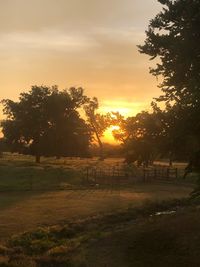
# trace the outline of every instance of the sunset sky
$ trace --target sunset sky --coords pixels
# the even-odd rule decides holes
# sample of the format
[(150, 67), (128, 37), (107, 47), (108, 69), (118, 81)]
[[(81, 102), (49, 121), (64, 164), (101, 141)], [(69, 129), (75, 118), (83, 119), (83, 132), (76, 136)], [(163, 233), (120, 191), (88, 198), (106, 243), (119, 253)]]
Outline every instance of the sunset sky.
[(147, 56), (139, 54), (136, 45), (143, 43), (145, 36), (144, 32), (148, 25), (149, 20), (160, 10), (161, 6), (156, 0), (51, 0), (0, 0), (0, 75), (1, 79), (0, 88), (0, 99), (5, 98), (17, 99), (20, 92), (30, 89), (30, 85), (59, 85), (60, 89), (72, 86), (82, 86), (86, 91), (86, 95), (98, 97), (103, 111), (117, 110), (126, 115), (131, 115), (143, 109), (147, 109), (152, 97), (159, 94), (156, 79), (147, 72), (150, 65)]

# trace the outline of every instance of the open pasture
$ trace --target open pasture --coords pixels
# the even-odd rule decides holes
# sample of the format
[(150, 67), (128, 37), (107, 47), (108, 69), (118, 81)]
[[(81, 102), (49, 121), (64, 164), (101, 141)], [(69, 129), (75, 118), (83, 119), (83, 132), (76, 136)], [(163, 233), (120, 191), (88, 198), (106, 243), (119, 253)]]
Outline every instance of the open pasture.
[(95, 214), (103, 214), (131, 207), (140, 206), (146, 202), (166, 200), (170, 199), (186, 197), (191, 192), (192, 188), (190, 187), (165, 184), (138, 184), (131, 188), (123, 189), (97, 189), (73, 190), (51, 191), (33, 193), (29, 192), (1, 192), (0, 195), (1, 210), (0, 217), (0, 239), (8, 238), (11, 235), (30, 230), (39, 226), (59, 224), (71, 220), (89, 216)]
[[(112, 171), (114, 166), (115, 169), (120, 169), (123, 164), (123, 158), (110, 158), (100, 161), (96, 158), (80, 159), (82, 158), (63, 158), (59, 159), (51, 158), (42, 158), (41, 164), (36, 164), (34, 161), (34, 157), (16, 154), (4, 153), (3, 158), (0, 158), (0, 191), (4, 192), (7, 191), (47, 191), (76, 188), (82, 186), (83, 179), (87, 168), (91, 169), (96, 168), (102, 170), (110, 169)], [(144, 172), (142, 169), (138, 171), (136, 167), (133, 168), (128, 166), (126, 169), (136, 177), (135, 181), (139, 180), (139, 181), (143, 180)], [(178, 182), (186, 182), (188, 181), (182, 179), (184, 169), (183, 165), (174, 164), (174, 167), (178, 169)], [(164, 162), (156, 162), (158, 166)], [(188, 182), (192, 181), (193, 180), (189, 177)]]
[(119, 210), (125, 208), (138, 206), (150, 201), (156, 201), (186, 197), (192, 190), (191, 186), (178, 184), (153, 182), (149, 183), (137, 183), (129, 185), (116, 187), (101, 187), (88, 185), (88, 187), (82, 187), (81, 183), (82, 179), (82, 169), (88, 166), (110, 166), (114, 164), (121, 164), (123, 159), (108, 159), (103, 162), (101, 162), (96, 159), (84, 159), (64, 158), (57, 160), (50, 158), (43, 158), (41, 164), (35, 164), (33, 158), (29, 156), (25, 156), (6, 154), (0, 161), (0, 240), (15, 234), (33, 229), (39, 226), (57, 224), (71, 220), (96, 214), (102, 214)]
[(89, 159), (71, 158), (62, 158), (58, 160), (54, 158), (42, 158), (41, 164), (36, 164), (34, 161), (34, 157), (16, 154), (4, 153), (3, 158), (0, 158), (0, 191), (31, 191), (44, 190), (46, 191), (51, 190), (71, 188), (75, 186), (81, 186), (84, 171), (83, 171), (86, 167), (101, 166), (102, 168), (122, 163), (124, 159), (108, 159), (104, 161), (100, 161), (96, 158)]

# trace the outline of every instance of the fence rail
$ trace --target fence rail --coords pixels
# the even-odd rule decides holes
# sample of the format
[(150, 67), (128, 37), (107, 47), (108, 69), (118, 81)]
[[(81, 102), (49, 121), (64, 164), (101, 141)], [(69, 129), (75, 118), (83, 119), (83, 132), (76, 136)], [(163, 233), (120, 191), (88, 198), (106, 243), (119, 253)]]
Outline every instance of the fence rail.
[(144, 180), (150, 179), (167, 180), (174, 180), (178, 178), (178, 169), (176, 168), (165, 167), (161, 167), (157, 168), (156, 167), (152, 168), (149, 168), (143, 169), (143, 174)]
[(125, 184), (137, 181), (140, 182), (146, 182), (154, 180), (176, 180), (178, 177), (178, 168), (162, 167), (138, 168), (133, 168), (135, 169), (128, 168), (128, 166), (123, 165), (121, 166), (115, 166), (107, 168), (99, 167), (87, 167), (84, 172), (83, 181), (85, 183), (112, 185), (115, 184)]

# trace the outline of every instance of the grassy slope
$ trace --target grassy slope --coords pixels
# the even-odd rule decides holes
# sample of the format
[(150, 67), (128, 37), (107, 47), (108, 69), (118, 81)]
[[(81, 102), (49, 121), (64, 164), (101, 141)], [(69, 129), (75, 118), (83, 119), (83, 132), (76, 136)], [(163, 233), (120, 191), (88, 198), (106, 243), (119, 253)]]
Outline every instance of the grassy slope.
[(45, 192), (31, 193), (33, 192), (9, 193), (0, 193), (0, 202), (2, 206), (0, 216), (0, 239), (5, 238), (13, 234), (33, 229), (39, 225), (50, 225), (55, 224), (75, 218), (84, 217), (93, 214), (105, 213), (118, 210), (129, 207), (137, 207), (148, 201), (159, 201), (168, 199), (179, 198), (187, 196), (192, 189), (189, 187), (180, 187), (172, 185), (157, 185), (139, 184), (129, 189), (113, 190), (108, 189), (100, 190), (91, 189), (85, 190), (71, 190), (65, 191)]
[[(60, 189), (68, 187), (72, 185), (80, 185), (83, 175), (82, 177), (83, 172), (81, 170), (87, 166), (100, 166), (104, 168), (118, 164), (122, 163), (124, 159), (107, 159), (103, 162), (96, 159), (90, 159), (62, 158), (59, 160), (55, 160), (55, 158), (42, 158), (41, 164), (36, 164), (34, 161), (34, 157), (15, 154), (5, 153), (3, 158), (0, 158), (0, 191), (33, 190), (45, 190)], [(179, 168), (180, 175), (182, 175), (183, 168)]]
[[(107, 266), (112, 267), (152, 267), (150, 266), (166, 267), (170, 266), (175, 267), (196, 267), (200, 266), (199, 250), (200, 246), (200, 213), (199, 206), (185, 200), (183, 201), (171, 201), (159, 203), (152, 203), (139, 208), (128, 209), (120, 212), (102, 216), (93, 216), (87, 219), (75, 221), (62, 226), (58, 225), (53, 227), (41, 228), (35, 231), (26, 233), (22, 235), (13, 237), (7, 244), (7, 246), (0, 246), (0, 267), (23, 267), (27, 266), (38, 267), (103, 267)], [(156, 216), (156, 211), (163, 211), (166, 210), (176, 210), (176, 214)]]
[[(65, 158), (58, 160), (51, 158), (42, 158), (42, 163), (38, 165), (34, 163), (34, 158), (30, 156), (25, 156), (10, 154), (5, 154), (0, 161), (0, 207), (1, 211), (0, 216), (0, 239), (4, 238), (16, 233), (32, 229), (40, 225), (54, 224), (74, 218), (87, 216), (92, 214), (103, 213), (132, 206), (138, 206), (148, 200), (159, 200), (187, 196), (192, 189), (188, 187), (174, 185), (136, 184), (130, 188), (109, 188), (102, 190), (95, 190), (93, 187), (86, 190), (71, 190), (75, 187), (79, 186), (81, 181), (80, 169), (88, 165), (102, 165), (109, 166), (121, 161), (120, 159), (108, 159), (104, 162), (100, 162), (95, 159), (67, 159)], [(69, 190), (62, 190), (68, 188)]]
[[(83, 190), (53, 191), (68, 186), (80, 184), (80, 177), (77, 171), (87, 164), (96, 164), (96, 161), (78, 160), (64, 160), (56, 161), (52, 159), (43, 159), (42, 165), (36, 165), (31, 157), (19, 157), (8, 155), (0, 163), (0, 189), (14, 189), (12, 192), (0, 192), (0, 237), (8, 237), (12, 234), (19, 233), (25, 230), (29, 231), (39, 226), (58, 224), (54, 227), (44, 227), (42, 231), (38, 230), (12, 239), (7, 248), (0, 246), (0, 267), (64, 267), (69, 266), (106, 267), (122, 267), (181, 266), (200, 266), (198, 255), (200, 247), (200, 223), (200, 213), (197, 206), (184, 208), (175, 215), (156, 217), (148, 217), (151, 213), (161, 209), (157, 205), (152, 209), (141, 208), (138, 220), (134, 221), (136, 208), (147, 201), (159, 201), (187, 196), (192, 189), (188, 187), (175, 185), (143, 184), (135, 185), (131, 188), (111, 190), (112, 189), (97, 190), (93, 189)], [(132, 208), (127, 212), (109, 216), (94, 222), (92, 218), (84, 224), (77, 219), (96, 214), (104, 214), (108, 212), (115, 212), (128, 207)], [(26, 192), (14, 192), (16, 190), (26, 190), (31, 188), (38, 190)], [(76, 220), (73, 224), (63, 225), (70, 220)], [(73, 257), (76, 264), (70, 263)]]
[(117, 233), (113, 233), (107, 237), (89, 245), (84, 252), (84, 261), (87, 267), (93, 267), (91, 266), (101, 267), (105, 266), (114, 267), (165, 267), (196, 267), (200, 266), (199, 250), (200, 248), (200, 212), (198, 208), (196, 209), (186, 209), (174, 215), (167, 215), (157, 218), (156, 217), (147, 219), (140, 223)]
[(15, 191), (38, 190), (44, 190), (61, 189), (66, 187), (72, 185), (80, 184), (81, 179), (80, 170), (73, 160), (72, 162), (69, 161), (64, 163), (64, 161), (57, 161), (50, 159), (43, 159), (43, 164), (35, 164), (33, 157), (7, 154), (4, 158), (0, 160), (0, 191)]

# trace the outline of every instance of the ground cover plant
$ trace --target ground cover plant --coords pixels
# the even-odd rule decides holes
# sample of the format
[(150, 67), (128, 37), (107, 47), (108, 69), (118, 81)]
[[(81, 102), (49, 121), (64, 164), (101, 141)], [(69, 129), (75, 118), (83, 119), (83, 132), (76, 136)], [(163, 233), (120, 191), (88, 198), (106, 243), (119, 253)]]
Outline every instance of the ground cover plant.
[(152, 203), (150, 202), (142, 207), (125, 209), (123, 211), (101, 215), (91, 216), (81, 220), (75, 220), (63, 225), (57, 225), (49, 227), (41, 227), (33, 231), (14, 236), (4, 243), (0, 248), (1, 261), (0, 266), (32, 266), (94, 266), (94, 264), (98, 266), (126, 266), (159, 266), (199, 266), (198, 248), (200, 243), (199, 228), (199, 212), (198, 203), (185, 199)]

